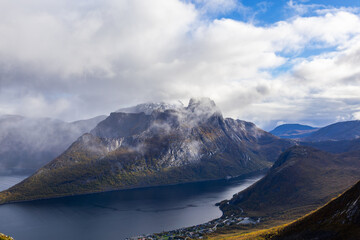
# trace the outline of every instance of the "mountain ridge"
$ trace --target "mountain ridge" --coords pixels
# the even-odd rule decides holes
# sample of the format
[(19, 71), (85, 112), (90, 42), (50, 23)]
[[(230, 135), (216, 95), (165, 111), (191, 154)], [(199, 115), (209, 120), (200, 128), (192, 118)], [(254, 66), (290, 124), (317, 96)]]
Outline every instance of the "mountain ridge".
[(310, 135), (319, 129), (311, 126), (299, 124), (283, 124), (278, 126), (269, 132), (272, 134), (279, 137), (284, 138), (296, 139), (303, 138)]
[(220, 206), (225, 215), (238, 214), (243, 211), (251, 217), (260, 217), (266, 219), (273, 219), (282, 218), (288, 214), (289, 220), (293, 220), (311, 210), (315, 209), (328, 201), (333, 197), (340, 193), (357, 181), (360, 174), (360, 162), (359, 151), (347, 152), (340, 154), (334, 154), (322, 151), (311, 147), (303, 146), (293, 146), (281, 154), (279, 158), (274, 164), (266, 176), (249, 188), (239, 193), (235, 194), (230, 201), (223, 201)]
[(324, 141), (331, 141), (348, 140), (355, 139), (360, 137), (360, 120), (354, 120), (352, 121), (339, 122), (332, 124), (331, 124), (322, 128), (308, 136), (303, 139), (305, 141), (315, 142)]

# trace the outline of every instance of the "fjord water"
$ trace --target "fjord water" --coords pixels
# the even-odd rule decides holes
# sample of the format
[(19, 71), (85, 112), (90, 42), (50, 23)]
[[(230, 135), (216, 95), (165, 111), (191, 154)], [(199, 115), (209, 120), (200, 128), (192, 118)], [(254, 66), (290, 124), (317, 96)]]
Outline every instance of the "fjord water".
[(168, 186), (118, 191), (37, 201), (20, 203), (8, 204), (0, 206), (0, 231), (12, 236), (17, 240), (37, 240), (41, 239), (54, 240), (79, 240), (83, 239), (90, 240), (106, 239), (111, 240), (118, 240), (137, 235), (158, 232), (200, 224), (221, 216), (221, 211), (214, 204), (225, 199), (229, 199), (234, 194), (248, 187), (263, 176), (256, 175), (248, 178), (202, 182)]

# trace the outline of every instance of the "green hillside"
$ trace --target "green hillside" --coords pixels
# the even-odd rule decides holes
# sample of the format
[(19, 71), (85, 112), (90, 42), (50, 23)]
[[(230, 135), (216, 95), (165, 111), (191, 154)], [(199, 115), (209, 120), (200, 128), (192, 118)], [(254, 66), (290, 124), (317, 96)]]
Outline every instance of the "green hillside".
[(1, 233), (0, 234), (0, 240), (14, 240), (12, 237), (5, 235)]

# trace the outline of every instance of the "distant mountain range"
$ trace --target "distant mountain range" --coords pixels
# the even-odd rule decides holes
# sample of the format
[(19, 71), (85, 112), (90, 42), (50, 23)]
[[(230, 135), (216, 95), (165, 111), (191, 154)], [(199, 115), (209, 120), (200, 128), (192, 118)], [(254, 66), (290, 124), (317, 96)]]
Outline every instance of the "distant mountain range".
[(106, 118), (106, 116), (100, 116), (93, 118), (69, 123), (55, 119), (45, 118), (30, 118), (14, 115), (5, 115), (0, 117), (0, 175), (9, 174), (29, 174), (34, 172), (60, 154), (70, 146), (78, 137), (94, 128), (99, 122)]
[(228, 176), (236, 176), (265, 169), (271, 166), (281, 152), (294, 144), (292, 141), (281, 139), (256, 127), (253, 123), (228, 118), (224, 119), (221, 113), (212, 100), (206, 99), (191, 99), (187, 107), (164, 108), (160, 107), (147, 112), (131, 113), (115, 112), (101, 122), (89, 133), (82, 136), (76, 141), (61, 155), (40, 169), (33, 175), (19, 184), (0, 194), (0, 201), (5, 202), (36, 199), (130, 188), (179, 183), (224, 178)]
[(360, 120), (356, 120), (354, 121), (338, 122), (322, 128), (303, 139), (306, 141), (318, 142), (321, 141), (329, 141), (349, 140), (353, 139), (360, 138)]
[(356, 120), (352, 121), (348, 121), (335, 123), (321, 128), (317, 128), (305, 125), (297, 124), (284, 124), (277, 127), (269, 132), (274, 135), (282, 138), (297, 139), (301, 141), (314, 142), (329, 141), (333, 141), (350, 140), (360, 138), (360, 120)]
[(318, 128), (313, 127), (305, 125), (297, 124), (284, 124), (277, 127), (271, 131), (269, 132), (272, 134), (279, 137), (284, 138), (294, 139), (303, 138), (310, 135), (314, 132), (318, 130)]
[(303, 215), (308, 212), (317, 208), (339, 194), (359, 180), (360, 172), (360, 146), (352, 151), (339, 154), (334, 154), (322, 151), (311, 147), (301, 146), (294, 146), (284, 152), (274, 164), (266, 176), (258, 182), (249, 188), (237, 194), (229, 201), (225, 201), (220, 205), (225, 214), (239, 214), (243, 212), (246, 216), (259, 217), (269, 220), (279, 219), (277, 218), (292, 220)]

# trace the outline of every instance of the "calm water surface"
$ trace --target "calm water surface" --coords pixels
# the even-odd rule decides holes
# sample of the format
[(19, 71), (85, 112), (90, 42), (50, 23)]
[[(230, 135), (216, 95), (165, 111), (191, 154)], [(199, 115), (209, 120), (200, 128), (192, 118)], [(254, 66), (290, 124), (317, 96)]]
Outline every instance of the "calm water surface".
[[(101, 239), (108, 240), (120, 240), (128, 237), (168, 230), (200, 224), (221, 216), (221, 212), (214, 204), (222, 200), (231, 198), (232, 195), (248, 187), (263, 176), (255, 176), (248, 178), (228, 181), (224, 180), (159, 187), (110, 192), (79, 196), (4, 205), (0, 205), (0, 232), (13, 236), (17, 240), (97, 240)], [(15, 181), (9, 177), (0, 177), (0, 188), (8, 188), (9, 184), (21, 181), (21, 177)]]

